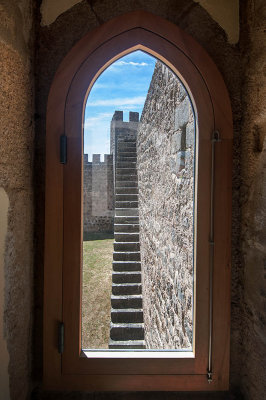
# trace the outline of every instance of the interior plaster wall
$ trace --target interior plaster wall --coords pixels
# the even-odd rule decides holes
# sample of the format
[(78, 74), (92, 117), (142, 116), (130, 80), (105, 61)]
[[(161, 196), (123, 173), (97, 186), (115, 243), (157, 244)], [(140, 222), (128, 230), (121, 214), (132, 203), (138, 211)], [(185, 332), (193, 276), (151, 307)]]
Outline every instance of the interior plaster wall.
[(41, 8), (40, 8), (42, 16), (41, 23), (42, 26), (49, 25), (55, 21), (58, 16), (69, 9), (74, 5), (82, 1), (83, 0), (56, 0), (58, 1), (50, 0), (42, 0)]
[[(228, 37), (229, 43), (234, 44), (238, 42), (239, 38), (239, 0), (193, 0), (196, 2), (200, 3), (202, 7), (206, 9), (211, 16), (225, 31)], [(49, 25), (55, 21), (57, 17), (69, 9), (74, 5), (81, 2), (83, 0), (57, 0), (56, 2), (53, 0), (42, 0), (41, 9), (41, 25), (45, 26)]]
[(199, 3), (202, 7), (206, 9), (213, 19), (223, 28), (227, 35), (229, 43), (234, 44), (238, 43), (239, 37), (239, 0), (193, 0)]
[(30, 391), (31, 337), (32, 315), (32, 288), (33, 212), (32, 162), (34, 153), (33, 146), (33, 124), (32, 120), (33, 110), (32, 75), (32, 41), (31, 37), (32, 25), (32, 2), (28, 0), (15, 1), (11, 0), (0, 0), (0, 151), (0, 284), (1, 293), (0, 310), (0, 352), (0, 386), (0, 398), (4, 400), (13, 399), (25, 399)]

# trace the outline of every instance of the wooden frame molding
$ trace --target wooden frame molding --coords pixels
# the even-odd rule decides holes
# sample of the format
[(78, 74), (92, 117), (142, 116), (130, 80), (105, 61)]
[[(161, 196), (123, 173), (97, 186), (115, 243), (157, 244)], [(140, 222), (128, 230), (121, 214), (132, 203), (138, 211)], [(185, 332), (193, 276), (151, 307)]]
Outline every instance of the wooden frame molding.
[[(161, 18), (143, 11), (138, 11), (119, 16), (90, 32), (76, 44), (63, 60), (57, 71), (49, 93), (47, 113), (46, 160), (46, 206), (44, 292), (44, 385), (47, 389), (62, 390), (88, 390), (93, 391), (116, 390), (135, 390), (196, 391), (227, 390), (229, 382), (230, 303), (231, 188), (232, 152), (232, 117), (229, 97), (221, 75), (212, 60), (200, 45), (176, 26)], [(194, 356), (189, 358), (146, 357), (83, 357), (80, 345), (80, 290), (82, 187), (82, 141), (84, 108), (87, 96), (98, 75), (118, 58), (135, 50), (143, 50), (161, 60), (176, 73), (188, 91), (193, 104), (196, 122), (197, 154), (196, 170), (197, 178), (196, 251), (195, 341)], [(215, 130), (219, 131), (221, 140), (216, 146), (215, 156), (214, 219), (213, 306), (212, 383), (208, 384), (207, 375), (209, 338), (210, 248), (210, 232), (212, 136)], [(67, 165), (60, 164), (60, 137), (63, 133), (67, 136), (68, 144)], [(65, 349), (62, 355), (58, 353), (58, 325), (62, 320), (65, 325)]]

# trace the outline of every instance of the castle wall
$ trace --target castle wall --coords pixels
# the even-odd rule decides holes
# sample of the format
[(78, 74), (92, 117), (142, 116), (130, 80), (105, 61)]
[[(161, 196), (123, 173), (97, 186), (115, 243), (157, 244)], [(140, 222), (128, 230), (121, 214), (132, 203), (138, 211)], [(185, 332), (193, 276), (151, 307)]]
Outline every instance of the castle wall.
[(193, 258), (193, 199), (194, 183), (193, 179), (194, 145), (194, 124), (193, 115), (188, 95), (174, 74), (165, 66), (161, 62), (157, 62), (141, 118), (137, 139), (137, 158), (139, 189), (140, 242), (143, 282), (143, 307), (146, 344), (148, 348), (157, 349), (191, 348), (192, 342), (192, 320)]
[(83, 185), (83, 227), (84, 237), (86, 240), (86, 234), (90, 232), (113, 232), (113, 222), (114, 208), (113, 204), (114, 200), (113, 171), (113, 159), (112, 155), (104, 155), (104, 162), (100, 162), (100, 154), (93, 154), (93, 162), (88, 162), (88, 155), (84, 154)]

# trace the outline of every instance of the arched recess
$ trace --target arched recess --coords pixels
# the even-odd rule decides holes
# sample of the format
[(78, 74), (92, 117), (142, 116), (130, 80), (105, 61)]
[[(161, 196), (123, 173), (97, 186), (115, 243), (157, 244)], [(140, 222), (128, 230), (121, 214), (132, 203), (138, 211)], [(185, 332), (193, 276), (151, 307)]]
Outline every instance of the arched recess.
[[(161, 18), (142, 11), (137, 11), (115, 18), (89, 33), (75, 45), (62, 62), (56, 73), (49, 95), (47, 112), (46, 161), (46, 207), (44, 297), (44, 382), (46, 387), (54, 389), (90, 390), (224, 390), (228, 388), (229, 372), (230, 265), (232, 133), (232, 118), (229, 97), (221, 75), (213, 62), (201, 46), (176, 26)], [(82, 354), (80, 346), (80, 290), (82, 157), (82, 123), (85, 103), (88, 92), (100, 73), (117, 58), (137, 49), (144, 50), (161, 60), (177, 74), (189, 92), (195, 111), (197, 130), (197, 184), (196, 249), (195, 344), (193, 353), (188, 356), (178, 352), (172, 359), (163, 354), (160, 358), (149, 355), (142, 357), (104, 355), (87, 357)], [(67, 163), (63, 166), (60, 162), (60, 137), (64, 133), (67, 138)], [(58, 352), (58, 326), (61, 321), (65, 327), (65, 343), (63, 355)], [(219, 131), (219, 142), (213, 136), (215, 131)], [(210, 368), (209, 382), (206, 376)]]

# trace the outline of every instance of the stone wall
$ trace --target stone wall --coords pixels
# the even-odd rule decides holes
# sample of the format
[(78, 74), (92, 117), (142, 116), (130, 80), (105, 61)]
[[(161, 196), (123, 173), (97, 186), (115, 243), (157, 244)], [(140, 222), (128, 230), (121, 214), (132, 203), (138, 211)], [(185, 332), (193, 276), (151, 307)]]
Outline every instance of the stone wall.
[(86, 238), (86, 233), (93, 232), (113, 232), (114, 198), (113, 173), (113, 159), (112, 155), (104, 155), (104, 162), (100, 162), (100, 154), (93, 154), (92, 162), (88, 162), (88, 155), (84, 153), (83, 201), (83, 228), (84, 238)]
[(165, 65), (157, 61), (140, 122), (137, 139), (137, 158), (139, 189), (140, 242), (143, 282), (143, 307), (146, 344), (148, 348), (156, 349), (190, 349), (192, 344), (193, 238), (194, 148), (194, 118), (188, 95), (178, 79)]
[(32, 28), (33, 24), (33, 6), (31, 0), (0, 0), (0, 173), (0, 319), (0, 398), (4, 400), (28, 398), (31, 387), (30, 379), (31, 375), (32, 324), (33, 250), (34, 245), (33, 232), (33, 215), (34, 211), (33, 190), (33, 157), (34, 151), (33, 90), (34, 86), (32, 70), (33, 52)]
[(243, 110), (242, 133), (241, 170), (242, 183), (241, 189), (242, 223), (241, 248), (242, 255), (243, 287), (243, 294), (241, 300), (241, 305), (243, 310), (242, 329), (243, 354), (242, 383), (245, 399), (263, 399), (266, 395), (266, 381), (265, 377), (266, 355), (266, 316), (265, 312), (266, 308), (266, 106), (265, 102), (266, 96), (266, 48), (265, 35), (266, 5), (264, 0), (254, 0), (242, 5), (242, 13), (244, 20), (241, 42), (241, 46), (245, 68), (245, 73), (243, 77)]

